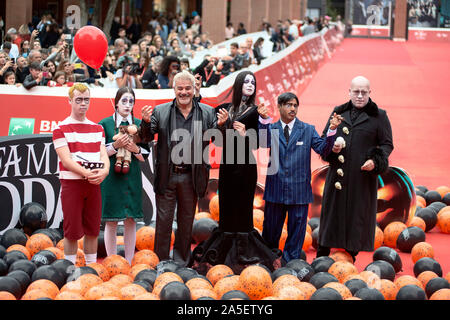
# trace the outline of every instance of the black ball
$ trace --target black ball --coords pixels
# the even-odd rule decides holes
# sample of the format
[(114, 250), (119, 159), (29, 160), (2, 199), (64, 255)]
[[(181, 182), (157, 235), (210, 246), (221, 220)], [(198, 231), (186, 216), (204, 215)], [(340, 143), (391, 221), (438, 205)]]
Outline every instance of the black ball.
[(362, 288), (357, 291), (354, 295), (354, 296), (359, 298), (362, 300), (385, 300), (383, 294), (378, 290), (374, 288), (370, 288), (366, 287), (367, 288)]
[(20, 299), (21, 297), (22, 290), (21, 285), (15, 278), (7, 276), (3, 276), (1, 277), (0, 278), (0, 291), (6, 291), (12, 294), (17, 298), (15, 299)]
[(446, 288), (450, 289), (450, 284), (448, 280), (444, 278), (440, 277), (439, 277), (429, 280), (425, 288), (425, 291), (428, 298), (429, 298), (437, 291), (441, 289)]
[(428, 190), (429, 189), (425, 186), (420, 185), (418, 186), (414, 187), (425, 194)]
[(0, 257), (0, 276), (3, 276), (7, 274), (8, 272), (8, 267), (9, 267), (7, 263), (2, 259)]
[(13, 228), (4, 232), (4, 233), (1, 239), (1, 243), (0, 243), (4, 248), (8, 249), (11, 245), (16, 244), (26, 246), (27, 239), (28, 239), (25, 233), (21, 230), (14, 228)]
[(360, 279), (351, 279), (347, 281), (343, 284), (351, 291), (352, 295), (353, 295), (359, 290), (363, 288), (367, 288), (367, 283), (364, 281)]
[(396, 300), (426, 300), (426, 294), (424, 290), (416, 285), (405, 285), (398, 291), (396, 296)]
[(197, 271), (191, 268), (185, 267), (179, 267), (179, 268), (175, 270), (175, 273), (179, 275), (183, 280), (184, 284), (185, 283), (198, 275)]
[(67, 278), (72, 274), (76, 267), (75, 266), (72, 262), (66, 259), (59, 259), (55, 261), (50, 265), (52, 266), (61, 273), (65, 282), (67, 282)]
[(25, 295), (26, 290), (30, 284), (31, 283), (31, 279), (29, 275), (24, 271), (18, 270), (16, 270), (9, 273), (8, 272), (8, 277), (11, 277), (15, 279), (20, 283), (22, 291), (21, 292), (21, 297), (24, 293)]
[(399, 254), (392, 248), (384, 246), (382, 246), (375, 250), (374, 254), (373, 255), (373, 261), (381, 260), (385, 261), (389, 263), (393, 266), (396, 273), (402, 271), (402, 261)]
[(221, 300), (242, 299), (243, 300), (251, 300), (249, 296), (244, 292), (240, 290), (233, 290), (226, 292), (221, 298)]
[(218, 223), (214, 220), (210, 218), (200, 218), (202, 219), (195, 220), (193, 224), (192, 231), (192, 238), (194, 242), (198, 244), (199, 243), (203, 241), (208, 239), (211, 235), (213, 230), (218, 227)]
[(311, 278), (309, 282), (310, 283), (316, 287), (316, 289), (320, 289), (321, 288), (326, 284), (330, 282), (339, 282), (337, 278), (333, 275), (327, 272), (318, 272), (320, 273), (315, 273)]
[[(0, 259), (4, 258), (3, 257), (7, 252), (4, 246), (0, 245)], [(1, 242), (1, 237), (0, 239), (0, 244)]]
[(78, 279), (81, 276), (85, 274), (92, 274), (98, 276), (98, 275), (97, 271), (93, 268), (88, 266), (83, 266), (81, 267), (77, 267), (73, 269), (72, 268), (72, 273), (67, 277), (66, 282), (74, 281)]
[(420, 190), (415, 190), (415, 194), (424, 198), (425, 198), (425, 192), (424, 192)]
[(31, 262), (35, 263), (37, 267), (39, 267), (45, 265), (49, 265), (56, 261), (57, 259), (56, 255), (52, 252), (48, 250), (42, 250), (33, 255)]
[(19, 218), (19, 222), (23, 229), (26, 234), (31, 235), (35, 231), (39, 229), (43, 229), (47, 227), (47, 220), (48, 222), (46, 211), (44, 207), (40, 204), (36, 202), (29, 202), (22, 207), (20, 211)]
[(201, 297), (196, 300), (216, 300), (214, 298), (207, 296), (203, 296), (205, 297)]
[(442, 198), (438, 191), (432, 190), (428, 190), (430, 191), (425, 192), (425, 196), (426, 204), (427, 206), (434, 202), (442, 201)]
[(142, 280), (149, 282), (153, 287), (155, 281), (157, 277), (157, 271), (153, 269), (144, 269), (137, 274), (134, 279), (135, 281)]
[(343, 299), (340, 293), (336, 290), (332, 288), (320, 288), (314, 292), (310, 298), (310, 300), (343, 300)]
[(427, 232), (434, 228), (437, 222), (437, 212), (434, 208), (426, 207), (417, 212), (416, 215), (417, 216), (423, 219), (426, 225), (425, 232)]
[(191, 300), (191, 296), (189, 288), (183, 283), (176, 281), (172, 281), (174, 282), (170, 282), (163, 287), (160, 293), (160, 299), (163, 300)]
[(304, 260), (302, 259), (293, 259), (286, 264), (286, 267), (291, 268), (297, 273), (297, 276), (300, 281), (308, 282), (315, 273), (313, 267)]
[(403, 230), (400, 234), (397, 239), (396, 245), (399, 250), (406, 253), (410, 253), (414, 245), (420, 242), (424, 242), (426, 237), (424, 231), (418, 227), (412, 226), (414, 227), (409, 227)]
[(444, 202), (437, 201), (439, 202), (434, 202), (429, 205), (428, 208), (430, 208), (435, 209), (437, 213), (442, 209), (447, 206)]
[(14, 251), (7, 252), (3, 258), (3, 259), (7, 264), (9, 266), (15, 262), (19, 260), (28, 260), (27, 256), (22, 252), (21, 251), (13, 250)]
[(20, 259), (12, 263), (9, 267), (9, 272), (11, 272), (17, 270), (21, 270), (25, 272), (31, 277), (36, 269), (37, 269), (37, 266), (32, 262), (28, 260), (24, 259)]
[(320, 218), (316, 217), (312, 217), (314, 218), (310, 218), (310, 221), (309, 219), (308, 223), (311, 228), (311, 231), (314, 231), (320, 224)]
[(273, 282), (280, 277), (287, 274), (293, 275), (297, 277), (297, 273), (293, 268), (287, 267), (282, 267), (273, 271), (271, 275), (272, 279), (272, 283)]
[(444, 203), (448, 206), (450, 206), (450, 192), (445, 195), (444, 196), (442, 199), (443, 203)]
[(382, 260), (378, 260), (369, 264), (364, 270), (369, 271), (371, 271), (378, 275), (381, 279), (386, 279), (392, 281), (394, 281), (396, 273), (394, 268), (389, 262)]
[(442, 269), (440, 265), (435, 259), (427, 257), (424, 257), (420, 259), (414, 264), (413, 271), (416, 278), (420, 273), (421, 273), (425, 271), (431, 271), (435, 273), (440, 277), (442, 277)]
[(327, 272), (330, 266), (335, 262), (331, 257), (327, 256), (323, 256), (316, 258), (311, 262), (311, 266), (313, 269), (315, 273), (322, 272)]
[(153, 288), (153, 287), (148, 281), (142, 280), (136, 280), (132, 283), (137, 284), (144, 288), (148, 292), (152, 292)]
[(64, 279), (64, 275), (60, 273), (57, 269), (50, 265), (44, 265), (42, 266), (37, 268), (34, 272), (31, 278), (32, 282), (33, 282), (40, 279), (45, 279), (49, 280), (57, 285), (60, 290), (65, 283)]
[(158, 274), (160, 274), (166, 272), (175, 272), (181, 265), (173, 260), (161, 260), (156, 266), (156, 270)]
[(311, 234), (312, 240), (312, 244), (313, 248), (317, 250), (318, 248), (318, 243), (319, 233), (320, 225), (313, 230)]

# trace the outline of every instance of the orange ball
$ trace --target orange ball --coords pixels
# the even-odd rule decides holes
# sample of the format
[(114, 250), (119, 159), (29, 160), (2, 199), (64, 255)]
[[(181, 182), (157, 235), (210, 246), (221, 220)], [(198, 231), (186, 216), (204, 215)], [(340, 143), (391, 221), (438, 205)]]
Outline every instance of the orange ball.
[(54, 300), (85, 300), (85, 298), (81, 295), (75, 292), (67, 291), (63, 292), (62, 292), (57, 295)]
[(218, 221), (219, 221), (219, 197), (216, 193), (211, 199), (209, 203), (209, 211), (211, 215), (213, 220)]
[(306, 232), (302, 248), (306, 253), (312, 246), (312, 237), (310, 233)]
[(7, 300), (17, 300), (15, 296), (11, 293), (6, 291), (0, 291), (0, 301)]
[(301, 282), (298, 278), (298, 277), (291, 274), (286, 274), (277, 278), (273, 283), (273, 294), (274, 296), (278, 296), (280, 291), (283, 287), (292, 286), (298, 286)]
[(446, 194), (450, 192), (450, 187), (444, 186), (440, 186), (435, 189), (435, 191), (437, 191), (441, 196), (442, 199)]
[(375, 234), (374, 247), (374, 251), (383, 245), (384, 238), (384, 234), (382, 230), (377, 226), (376, 227)]
[(32, 256), (30, 252), (25, 246), (17, 244), (12, 244), (14, 245), (9, 246), (6, 250), (8, 253), (12, 251), (19, 251), (25, 254), (28, 260), (29, 260), (33, 257)]
[(115, 290), (109, 286), (108, 287), (105, 283), (93, 287), (88, 290), (84, 296), (86, 300), (99, 300), (106, 297), (117, 297), (117, 294)]
[(353, 274), (357, 274), (358, 272), (357, 268), (351, 263), (347, 261), (341, 260), (342, 261), (337, 261), (335, 262), (329, 267), (328, 272), (336, 277), (340, 283), (344, 283), (344, 279), (350, 275)]
[(135, 265), (131, 267), (130, 271), (129, 276), (134, 280), (137, 274), (142, 271), (148, 269), (152, 269), (149, 265), (145, 264), (135, 264)]
[(46, 279), (41, 279), (34, 281), (28, 286), (27, 291), (26, 292), (37, 289), (42, 291), (48, 294), (51, 299), (54, 299), (60, 291), (57, 285), (51, 281)]
[(191, 295), (191, 299), (193, 300), (197, 300), (202, 297), (209, 297), (215, 299), (213, 300), (217, 300), (217, 296), (216, 292), (212, 289), (197, 288), (195, 289), (190, 289)]
[(146, 264), (150, 266), (151, 268), (155, 268), (156, 266), (160, 261), (157, 255), (154, 251), (148, 249), (144, 249), (135, 253), (135, 254), (132, 260), (131, 265), (133, 266), (137, 264)]
[(52, 295), (45, 291), (40, 289), (34, 289), (32, 290), (27, 290), (27, 292), (22, 296), (21, 300), (36, 300), (40, 298), (47, 298), (54, 299), (54, 297)]
[(214, 291), (215, 291), (217, 295), (217, 299), (221, 299), (224, 294), (229, 291), (234, 290), (238, 290), (239, 279), (239, 275), (232, 275), (223, 278), (218, 281), (217, 282), (214, 286)]
[(60, 259), (64, 259), (64, 252), (58, 248), (56, 247), (49, 247), (44, 249), (52, 252), (53, 252), (58, 260)]
[(388, 224), (385, 228), (383, 232), (384, 234), (384, 241), (383, 241), (385, 245), (392, 248), (396, 248), (396, 245), (397, 239), (400, 234), (403, 230), (407, 228), (407, 227), (404, 223), (397, 221)]
[(353, 259), (351, 255), (347, 252), (345, 251), (339, 250), (330, 254), (329, 257), (332, 258), (335, 262), (338, 261), (345, 261), (351, 263), (353, 263)]
[(426, 224), (424, 220), (418, 216), (414, 216), (409, 223), (408, 226), (409, 227), (415, 226), (418, 227), (424, 231), (425, 231), (426, 228)]
[(450, 210), (446, 210), (448, 211), (440, 211), (438, 215), (438, 219), (437, 224), (438, 228), (442, 233), (449, 234), (450, 232)]
[(424, 289), (422, 282), (418, 279), (410, 275), (402, 275), (394, 280), (394, 284), (396, 285), (399, 290), (404, 286), (409, 285), (416, 285), (421, 288)]
[(124, 274), (118, 274), (114, 276), (107, 282), (110, 284), (119, 289), (127, 285), (132, 283), (133, 281), (132, 277), (128, 275)]
[(218, 264), (209, 269), (206, 275), (207, 279), (210, 281), (213, 286), (221, 279), (225, 277), (230, 275), (234, 275), (234, 273), (232, 269), (228, 266), (223, 264)]
[(252, 265), (247, 267), (243, 270), (239, 276), (238, 290), (245, 292), (252, 300), (259, 300), (267, 296), (272, 295), (273, 288), (272, 284), (272, 280), (271, 276), (267, 270), (260, 266)]
[(147, 290), (141, 286), (137, 284), (130, 284), (121, 288), (120, 292), (121, 296), (120, 298), (123, 300), (133, 300), (137, 297), (143, 294), (147, 293)]
[(352, 296), (352, 294), (349, 288), (344, 285), (344, 284), (336, 282), (330, 282), (326, 284), (322, 287), (329, 288), (330, 288), (334, 289), (339, 292), (343, 299), (351, 298)]
[(420, 242), (416, 244), (412, 248), (411, 252), (411, 256), (413, 263), (415, 263), (420, 259), (424, 257), (434, 258), (434, 250), (430, 243), (424, 242)]
[(450, 289), (446, 288), (444, 288), (439, 290), (438, 290), (432, 294), (429, 300), (450, 300)]
[(423, 288), (426, 288), (427, 283), (432, 279), (438, 277), (438, 276), (435, 272), (427, 270), (428, 271), (424, 271), (417, 276), (417, 279), (422, 282)]
[(97, 273), (100, 278), (105, 282), (109, 280), (110, 278), (109, 272), (108, 271), (105, 266), (100, 263), (96, 263), (91, 263), (86, 266), (93, 268)]
[(380, 288), (378, 289), (382, 294), (384, 296), (385, 300), (396, 300), (396, 296), (398, 292), (399, 289), (397, 287), (393, 282), (387, 279), (381, 279), (380, 282)]
[(197, 289), (209, 289), (213, 290), (214, 287), (213, 286), (209, 281), (203, 278), (192, 278), (185, 283), (186, 285), (191, 291)]
[(40, 233), (37, 233), (30, 236), (26, 243), (26, 247), (32, 256), (38, 252), (54, 245), (52, 239), (51, 241), (50, 237), (44, 234)]
[(194, 219), (197, 220), (201, 219), (202, 218), (208, 218), (212, 219), (212, 217), (210, 213), (208, 212), (200, 212), (196, 214), (195, 213)]
[(286, 286), (281, 288), (278, 292), (277, 296), (275, 296), (281, 300), (307, 300), (307, 295), (302, 290), (295, 286), (291, 285), (290, 286)]
[(112, 277), (119, 274), (128, 275), (131, 269), (131, 267), (127, 260), (123, 257), (119, 255), (111, 255), (107, 257), (102, 261), (103, 267), (104, 265), (107, 270), (110, 276), (111, 277)]
[(160, 300), (158, 296), (152, 293), (148, 292), (145, 293), (140, 295), (133, 299), (134, 300)]
[(155, 228), (151, 226), (142, 226), (136, 233), (136, 246), (137, 250), (143, 250), (145, 249), (150, 250), (154, 250), (155, 230)]

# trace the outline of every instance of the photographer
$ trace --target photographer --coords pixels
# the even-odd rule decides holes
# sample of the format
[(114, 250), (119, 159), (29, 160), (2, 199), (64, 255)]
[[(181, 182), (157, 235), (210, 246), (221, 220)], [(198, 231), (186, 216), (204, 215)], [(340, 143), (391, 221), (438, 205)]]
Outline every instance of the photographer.
[(212, 57), (207, 55), (202, 63), (194, 69), (193, 74), (195, 75), (199, 74), (203, 80), (202, 87), (208, 87), (217, 84), (220, 80), (222, 76), (223, 62), (216, 57)]
[(138, 70), (139, 68), (139, 63), (135, 63), (126, 60), (122, 64), (122, 68), (116, 71), (115, 78), (118, 88), (129, 87), (135, 89), (142, 89), (142, 84), (139, 78)]
[(152, 62), (143, 75), (142, 80), (142, 84), (144, 89), (159, 89), (158, 75), (163, 58), (160, 56), (155, 56), (153, 59), (153, 64)]
[(180, 61), (178, 57), (172, 56), (165, 56), (161, 63), (160, 73), (158, 76), (158, 81), (161, 89), (173, 88), (173, 79), (175, 75), (179, 72), (180, 72)]

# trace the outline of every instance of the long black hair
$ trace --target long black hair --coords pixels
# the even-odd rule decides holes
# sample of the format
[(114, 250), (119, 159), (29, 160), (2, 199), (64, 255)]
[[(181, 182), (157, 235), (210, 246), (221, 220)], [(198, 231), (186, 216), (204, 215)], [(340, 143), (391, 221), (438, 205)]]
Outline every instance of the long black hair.
[(233, 96), (232, 94), (232, 99), (233, 109), (235, 108), (239, 108), (243, 98), (242, 89), (245, 79), (247, 75), (252, 75), (255, 80), (255, 88), (254, 93), (250, 96), (248, 98), (245, 102), (246, 105), (251, 105), (255, 103), (256, 91), (256, 78), (253, 72), (247, 70), (241, 72), (237, 75), (234, 83), (232, 88)]
[[(125, 93), (129, 93), (132, 94), (134, 100), (136, 101), (135, 96), (135, 94), (132, 88), (126, 86), (121, 88), (117, 91), (114, 101), (115, 115), (115, 126), (117, 129), (117, 119), (118, 119), (117, 115), (118, 111), (118, 107), (117, 106), (120, 100)], [(134, 105), (131, 111), (132, 124), (134, 124), (134, 113), (133, 115)]]

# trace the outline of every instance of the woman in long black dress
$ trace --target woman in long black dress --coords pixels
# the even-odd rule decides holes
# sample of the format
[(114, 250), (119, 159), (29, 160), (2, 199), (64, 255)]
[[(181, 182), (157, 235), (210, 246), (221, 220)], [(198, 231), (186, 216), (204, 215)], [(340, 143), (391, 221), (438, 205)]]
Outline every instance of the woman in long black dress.
[(273, 270), (280, 264), (280, 252), (269, 248), (259, 233), (253, 226), (253, 202), (257, 179), (257, 163), (252, 152), (258, 148), (258, 125), (259, 117), (258, 108), (255, 104), (256, 88), (256, 80), (253, 73), (249, 71), (243, 71), (237, 75), (232, 90), (232, 102), (219, 105), (216, 109), (218, 120), (218, 126), (222, 133), (223, 141), (222, 159), (219, 171), (219, 183), (218, 188), (220, 217), (219, 218), (219, 227), (214, 230), (210, 238), (198, 245), (193, 251), (194, 267), (201, 272), (212, 265), (225, 264), (231, 267), (235, 274), (239, 274), (242, 269), (251, 264), (260, 263)]

